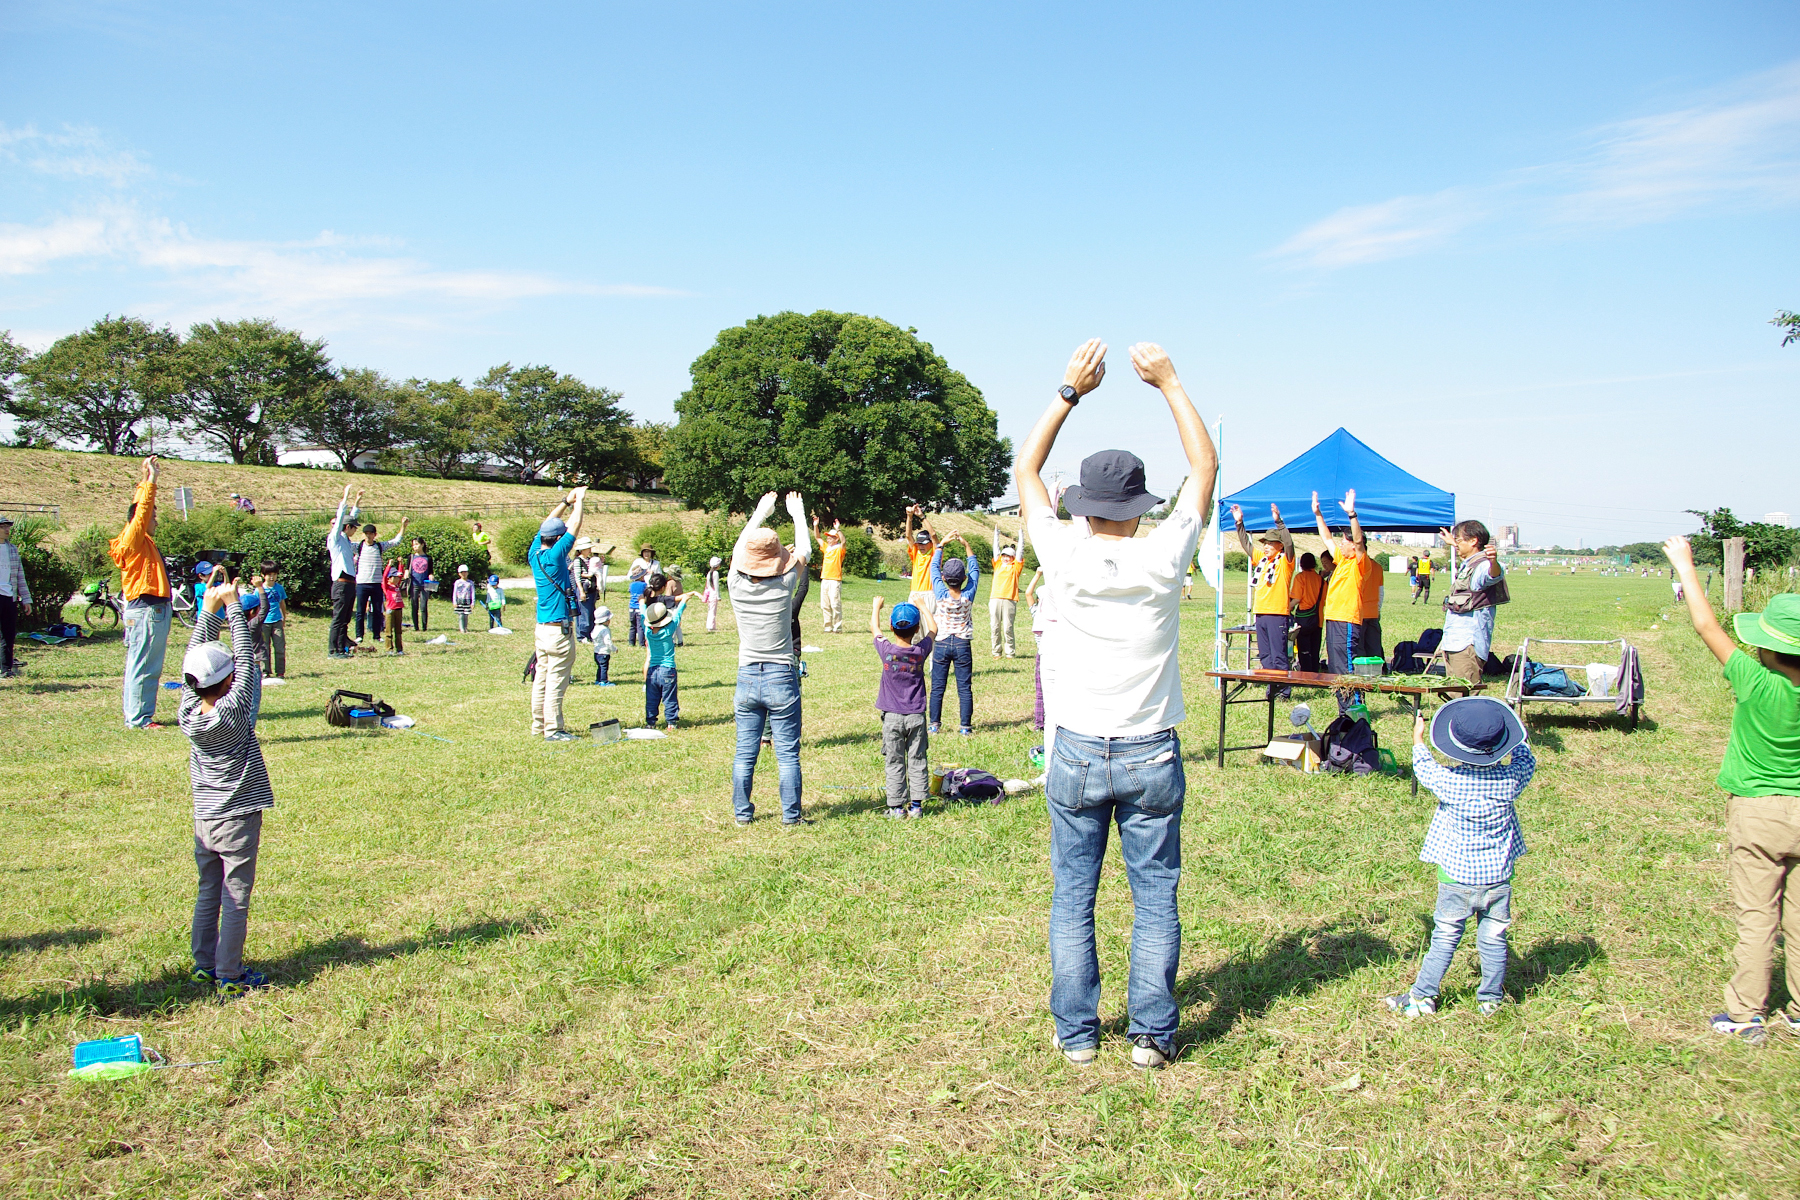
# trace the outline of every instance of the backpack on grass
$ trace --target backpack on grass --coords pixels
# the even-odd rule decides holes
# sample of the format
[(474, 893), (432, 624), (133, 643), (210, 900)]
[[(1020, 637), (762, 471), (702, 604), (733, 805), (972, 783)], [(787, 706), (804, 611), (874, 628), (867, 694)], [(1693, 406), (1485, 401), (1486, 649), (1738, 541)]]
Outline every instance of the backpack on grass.
[(996, 803), (1004, 798), (1004, 785), (997, 777), (988, 772), (975, 768), (955, 768), (943, 774), (942, 796), (948, 800), (959, 800), (977, 803)]
[(1378, 772), (1380, 764), (1378, 739), (1367, 719), (1340, 715), (1327, 728), (1322, 739), (1325, 753), (1322, 770), (1328, 773), (1352, 773), (1360, 775)]
[(338, 689), (330, 697), (326, 711), (326, 718), (329, 725), (344, 728), (354, 727), (357, 723), (351, 715), (351, 708), (372, 709), (377, 714), (377, 720), (396, 715), (394, 707), (374, 697), (370, 694)]

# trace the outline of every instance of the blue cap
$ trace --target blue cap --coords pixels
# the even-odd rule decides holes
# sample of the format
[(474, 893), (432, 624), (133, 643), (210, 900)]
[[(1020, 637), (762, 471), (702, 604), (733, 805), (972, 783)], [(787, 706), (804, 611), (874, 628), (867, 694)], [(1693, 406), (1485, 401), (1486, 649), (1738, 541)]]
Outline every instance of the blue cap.
[(488, 584), (493, 585), (499, 585), (499, 577), (495, 574), (490, 574), (487, 580)]
[(567, 524), (559, 517), (549, 517), (541, 525), (539, 531), (539, 537), (561, 538), (567, 531)]
[(919, 609), (911, 603), (901, 603), (894, 606), (890, 616), (890, 626), (896, 633), (908, 633), (918, 628), (921, 618)]

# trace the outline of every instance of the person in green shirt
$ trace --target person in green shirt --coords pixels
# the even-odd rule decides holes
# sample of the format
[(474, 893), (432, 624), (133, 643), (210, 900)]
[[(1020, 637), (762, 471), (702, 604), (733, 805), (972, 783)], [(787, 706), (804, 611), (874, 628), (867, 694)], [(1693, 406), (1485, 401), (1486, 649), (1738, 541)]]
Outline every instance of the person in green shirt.
[(1777, 929), (1785, 931), (1789, 1004), (1774, 1017), (1800, 1030), (1800, 738), (1800, 593), (1776, 594), (1762, 613), (1739, 613), (1733, 618), (1737, 640), (1756, 648), (1755, 658), (1738, 647), (1718, 622), (1699, 580), (1687, 538), (1673, 537), (1663, 547), (1683, 583), (1693, 628), (1721, 663), (1736, 700), (1729, 740), (1716, 782), (1730, 795), (1726, 831), (1730, 845), (1729, 888), (1738, 914), (1734, 972), (1724, 989), (1725, 1011), (1711, 1018), (1712, 1029), (1757, 1043), (1763, 1040)]

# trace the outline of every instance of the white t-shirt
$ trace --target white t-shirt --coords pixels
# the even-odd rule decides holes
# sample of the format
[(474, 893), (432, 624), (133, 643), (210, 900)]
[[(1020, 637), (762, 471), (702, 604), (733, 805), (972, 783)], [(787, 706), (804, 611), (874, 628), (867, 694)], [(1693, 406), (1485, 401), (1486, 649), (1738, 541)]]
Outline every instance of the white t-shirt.
[(1043, 645), (1062, 669), (1044, 676), (1045, 703), (1060, 727), (1095, 737), (1132, 737), (1158, 732), (1180, 723), (1185, 715), (1177, 656), (1181, 586), (1203, 529), (1200, 515), (1180, 508), (1147, 536), (1126, 541), (1101, 540), (1059, 523), (1050, 507), (1040, 506), (1028, 513), (1028, 526), (1045, 574), (1042, 592), (1054, 607), (1054, 619), (1046, 624)]

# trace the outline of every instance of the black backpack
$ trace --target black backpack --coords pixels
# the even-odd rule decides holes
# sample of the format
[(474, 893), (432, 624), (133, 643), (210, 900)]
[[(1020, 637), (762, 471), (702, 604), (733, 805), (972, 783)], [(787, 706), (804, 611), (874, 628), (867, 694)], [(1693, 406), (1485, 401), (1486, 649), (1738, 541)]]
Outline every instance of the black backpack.
[(1327, 727), (1323, 738), (1324, 758), (1322, 770), (1329, 773), (1352, 773), (1360, 775), (1374, 773), (1379, 769), (1378, 739), (1368, 720), (1341, 715)]
[(535, 650), (523, 668), (522, 675), (522, 682), (529, 684), (535, 681), (537, 661), (537, 655)]

